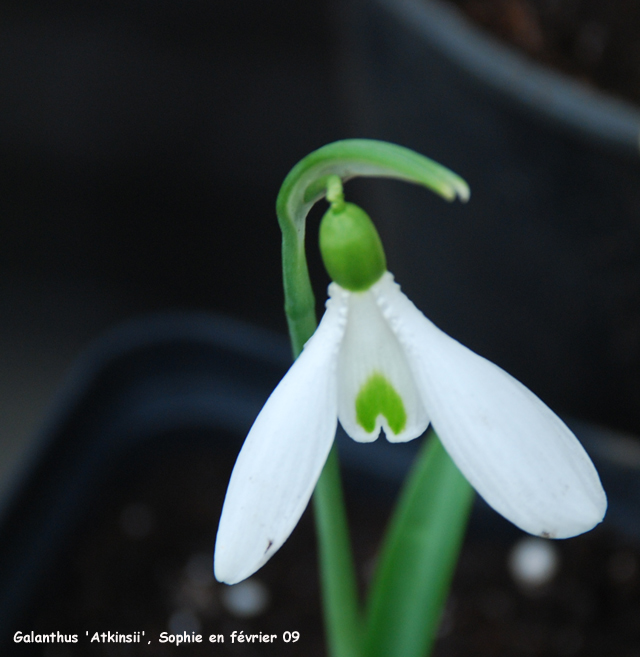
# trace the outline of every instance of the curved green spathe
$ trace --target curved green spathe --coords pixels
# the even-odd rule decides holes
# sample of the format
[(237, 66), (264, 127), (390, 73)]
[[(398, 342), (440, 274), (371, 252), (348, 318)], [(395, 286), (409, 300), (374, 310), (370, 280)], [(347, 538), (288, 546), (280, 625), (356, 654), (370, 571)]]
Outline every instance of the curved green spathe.
[(381, 141), (362, 139), (335, 141), (311, 153), (300, 161), (285, 178), (277, 199), (276, 209), (283, 237), (283, 273), (285, 296), (285, 306), (294, 353), (298, 354), (316, 328), (315, 302), (308, 273), (304, 244), (306, 218), (312, 206), (326, 195), (327, 185), (335, 175), (343, 182), (358, 176), (395, 178), (427, 187), (447, 200), (468, 200), (470, 193), (466, 182), (454, 173), (430, 159), (401, 146)]

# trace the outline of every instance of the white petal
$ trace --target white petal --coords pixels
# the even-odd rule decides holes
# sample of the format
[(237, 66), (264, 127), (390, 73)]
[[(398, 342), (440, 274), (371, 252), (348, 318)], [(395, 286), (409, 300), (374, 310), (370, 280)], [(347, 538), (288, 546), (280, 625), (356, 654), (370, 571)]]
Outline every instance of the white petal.
[[(375, 441), (382, 428), (389, 441), (404, 442), (420, 436), (427, 428), (429, 421), (417, 387), (401, 346), (382, 315), (374, 297), (369, 290), (361, 293), (349, 292), (347, 326), (340, 350), (338, 366), (338, 416), (345, 431), (353, 439), (362, 442)], [(373, 375), (378, 375), (391, 385), (400, 398), (406, 418), (403, 428), (396, 433), (390, 428), (388, 419), (381, 413), (377, 416), (373, 430), (367, 431), (358, 420), (356, 409), (356, 400), (363, 387)]]
[(561, 420), (527, 388), (497, 366), (474, 353), (435, 327), (405, 296), (389, 274), (372, 288), (384, 313), (405, 349), (435, 430), (455, 463), (478, 492), (493, 508), (522, 529), (533, 534), (555, 538), (566, 538), (589, 530), (602, 520), (607, 506), (606, 497), (594, 466), (577, 439)]
[(247, 578), (267, 562), (286, 540), (298, 522), (308, 503), (334, 440), (337, 423), (337, 384), (336, 379), (337, 357), (346, 321), (346, 298), (341, 295), (327, 303), (327, 310), (318, 328), (299, 357), (273, 392), (258, 416), (245, 441), (232, 473), (222, 512), (216, 540), (214, 563), (215, 576), (220, 581), (232, 584)]

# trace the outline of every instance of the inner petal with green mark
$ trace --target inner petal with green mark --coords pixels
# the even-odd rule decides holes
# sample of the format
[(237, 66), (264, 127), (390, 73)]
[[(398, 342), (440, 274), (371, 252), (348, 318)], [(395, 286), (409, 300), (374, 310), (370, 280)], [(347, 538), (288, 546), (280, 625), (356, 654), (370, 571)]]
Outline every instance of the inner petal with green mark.
[(381, 415), (386, 418), (389, 428), (397, 435), (406, 427), (407, 416), (402, 399), (391, 383), (381, 373), (375, 372), (365, 381), (356, 398), (356, 418), (359, 425), (370, 434), (376, 427), (377, 418)]

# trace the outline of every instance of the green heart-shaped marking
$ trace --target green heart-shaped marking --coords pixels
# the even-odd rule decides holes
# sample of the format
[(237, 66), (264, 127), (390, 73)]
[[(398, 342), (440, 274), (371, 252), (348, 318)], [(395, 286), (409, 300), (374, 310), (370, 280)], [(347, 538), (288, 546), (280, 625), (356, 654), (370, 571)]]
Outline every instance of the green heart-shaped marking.
[(375, 372), (365, 381), (356, 398), (356, 417), (358, 424), (369, 433), (374, 431), (378, 416), (382, 415), (386, 418), (390, 429), (397, 435), (406, 427), (407, 416), (402, 399), (390, 382), (381, 373)]

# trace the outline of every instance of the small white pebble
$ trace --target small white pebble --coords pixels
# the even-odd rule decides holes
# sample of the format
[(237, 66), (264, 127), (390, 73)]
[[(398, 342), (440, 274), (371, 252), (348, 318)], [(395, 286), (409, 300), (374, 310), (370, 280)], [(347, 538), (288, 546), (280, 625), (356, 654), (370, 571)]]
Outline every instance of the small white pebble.
[(120, 527), (127, 537), (134, 539), (142, 539), (149, 535), (153, 529), (154, 523), (154, 513), (149, 505), (142, 503), (133, 503), (126, 506), (122, 511), (120, 517)]
[(559, 568), (560, 562), (558, 551), (552, 542), (546, 539), (531, 537), (527, 537), (518, 541), (511, 550), (508, 559), (508, 567), (513, 578), (519, 585), (530, 588), (538, 588), (550, 582), (555, 576)]
[(171, 634), (181, 634), (185, 631), (189, 635), (191, 632), (200, 633), (201, 629), (201, 623), (197, 616), (191, 611), (187, 609), (179, 609), (172, 614), (168, 622), (168, 629)]
[(258, 616), (266, 610), (269, 604), (269, 592), (265, 585), (258, 580), (252, 578), (231, 586), (224, 588), (222, 594), (222, 602), (226, 609), (232, 614), (238, 617), (246, 618)]

